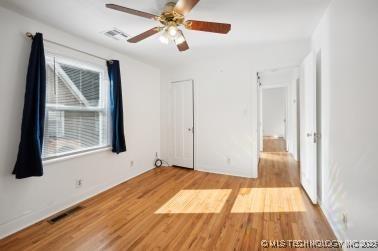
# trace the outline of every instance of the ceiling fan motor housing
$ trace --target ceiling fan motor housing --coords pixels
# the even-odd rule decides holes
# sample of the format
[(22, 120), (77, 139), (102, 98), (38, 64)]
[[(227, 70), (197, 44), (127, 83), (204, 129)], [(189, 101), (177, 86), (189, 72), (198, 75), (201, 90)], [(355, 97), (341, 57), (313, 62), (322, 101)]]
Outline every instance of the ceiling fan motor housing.
[(182, 25), (184, 22), (184, 16), (174, 10), (176, 5), (176, 3), (172, 2), (168, 2), (165, 7), (164, 11), (162, 13), (158, 18), (158, 20), (161, 24), (165, 26), (169, 26), (173, 25), (178, 26)]

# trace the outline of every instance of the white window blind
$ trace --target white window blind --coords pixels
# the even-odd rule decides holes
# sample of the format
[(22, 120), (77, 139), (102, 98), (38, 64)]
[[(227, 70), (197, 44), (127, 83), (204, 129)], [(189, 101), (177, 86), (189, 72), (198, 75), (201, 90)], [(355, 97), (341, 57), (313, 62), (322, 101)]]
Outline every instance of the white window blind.
[(105, 76), (104, 71), (93, 67), (84, 63), (73, 61), (50, 55), (46, 57), (46, 77), (47, 82), (46, 97), (46, 107), (43, 152), (42, 156), (45, 160), (95, 149), (109, 146), (108, 117), (108, 89), (107, 82), (104, 78)]

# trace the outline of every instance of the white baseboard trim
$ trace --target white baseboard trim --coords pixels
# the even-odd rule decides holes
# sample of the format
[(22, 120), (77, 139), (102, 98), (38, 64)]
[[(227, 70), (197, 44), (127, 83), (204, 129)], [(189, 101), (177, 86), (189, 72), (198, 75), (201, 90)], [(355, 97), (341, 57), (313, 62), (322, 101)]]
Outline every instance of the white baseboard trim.
[(82, 202), (101, 193), (110, 189), (120, 184), (149, 171), (154, 168), (149, 168), (151, 169), (144, 170), (132, 176), (120, 179), (93, 187), (89, 189), (85, 193), (75, 196), (69, 200), (62, 202), (47, 208), (42, 209), (38, 211), (29, 213), (21, 216), (15, 219), (0, 225), (0, 240), (6, 237), (30, 226), (41, 221), (46, 219), (64, 210)]
[[(319, 205), (329, 224), (337, 239), (338, 240), (344, 240), (342, 233), (341, 234), (339, 230), (336, 226), (330, 213), (325, 206), (321, 203), (319, 203)], [(344, 248), (343, 250), (345, 250)]]
[(223, 175), (233, 176), (237, 177), (250, 178), (257, 178), (252, 176), (254, 175), (249, 175), (238, 173), (233, 173), (225, 171), (221, 171), (205, 169), (201, 168), (195, 168), (196, 171), (211, 173)]

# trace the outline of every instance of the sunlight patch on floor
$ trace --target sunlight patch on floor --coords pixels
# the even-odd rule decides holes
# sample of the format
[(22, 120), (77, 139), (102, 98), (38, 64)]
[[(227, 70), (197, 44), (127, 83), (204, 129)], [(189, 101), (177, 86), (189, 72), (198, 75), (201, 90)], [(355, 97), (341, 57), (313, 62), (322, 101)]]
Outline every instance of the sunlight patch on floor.
[(203, 190), (181, 190), (172, 198), (159, 209), (154, 214), (184, 214), (207, 213), (220, 213), (224, 205), (232, 190), (230, 189), (207, 189)]
[(267, 160), (272, 162), (276, 162), (276, 164), (280, 163), (284, 163), (288, 161), (287, 157), (287, 153), (271, 152), (263, 152), (261, 153), (261, 157), (263, 160)]
[(301, 191), (299, 187), (283, 187), (281, 188), (241, 188), (231, 211), (233, 213), (258, 213), (269, 212), (267, 213), (276, 212), (302, 212), (306, 211), (303, 200)]

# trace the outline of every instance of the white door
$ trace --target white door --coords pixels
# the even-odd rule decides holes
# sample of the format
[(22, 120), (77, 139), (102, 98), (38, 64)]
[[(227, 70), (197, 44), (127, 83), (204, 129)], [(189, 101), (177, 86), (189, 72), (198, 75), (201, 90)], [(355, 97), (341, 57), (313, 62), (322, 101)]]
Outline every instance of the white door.
[(301, 95), (300, 99), (301, 103), (300, 109), (301, 123), (301, 144), (300, 173), (301, 183), (311, 200), (315, 205), (317, 202), (317, 144), (316, 101), (316, 59), (314, 54), (310, 53), (305, 59), (301, 67)]
[(194, 128), (193, 97), (193, 81), (189, 80), (190, 81), (184, 81), (176, 82), (172, 83), (172, 102), (173, 144), (173, 154), (172, 165), (177, 166), (188, 168), (194, 168), (193, 162), (194, 152), (193, 145), (194, 147)]

